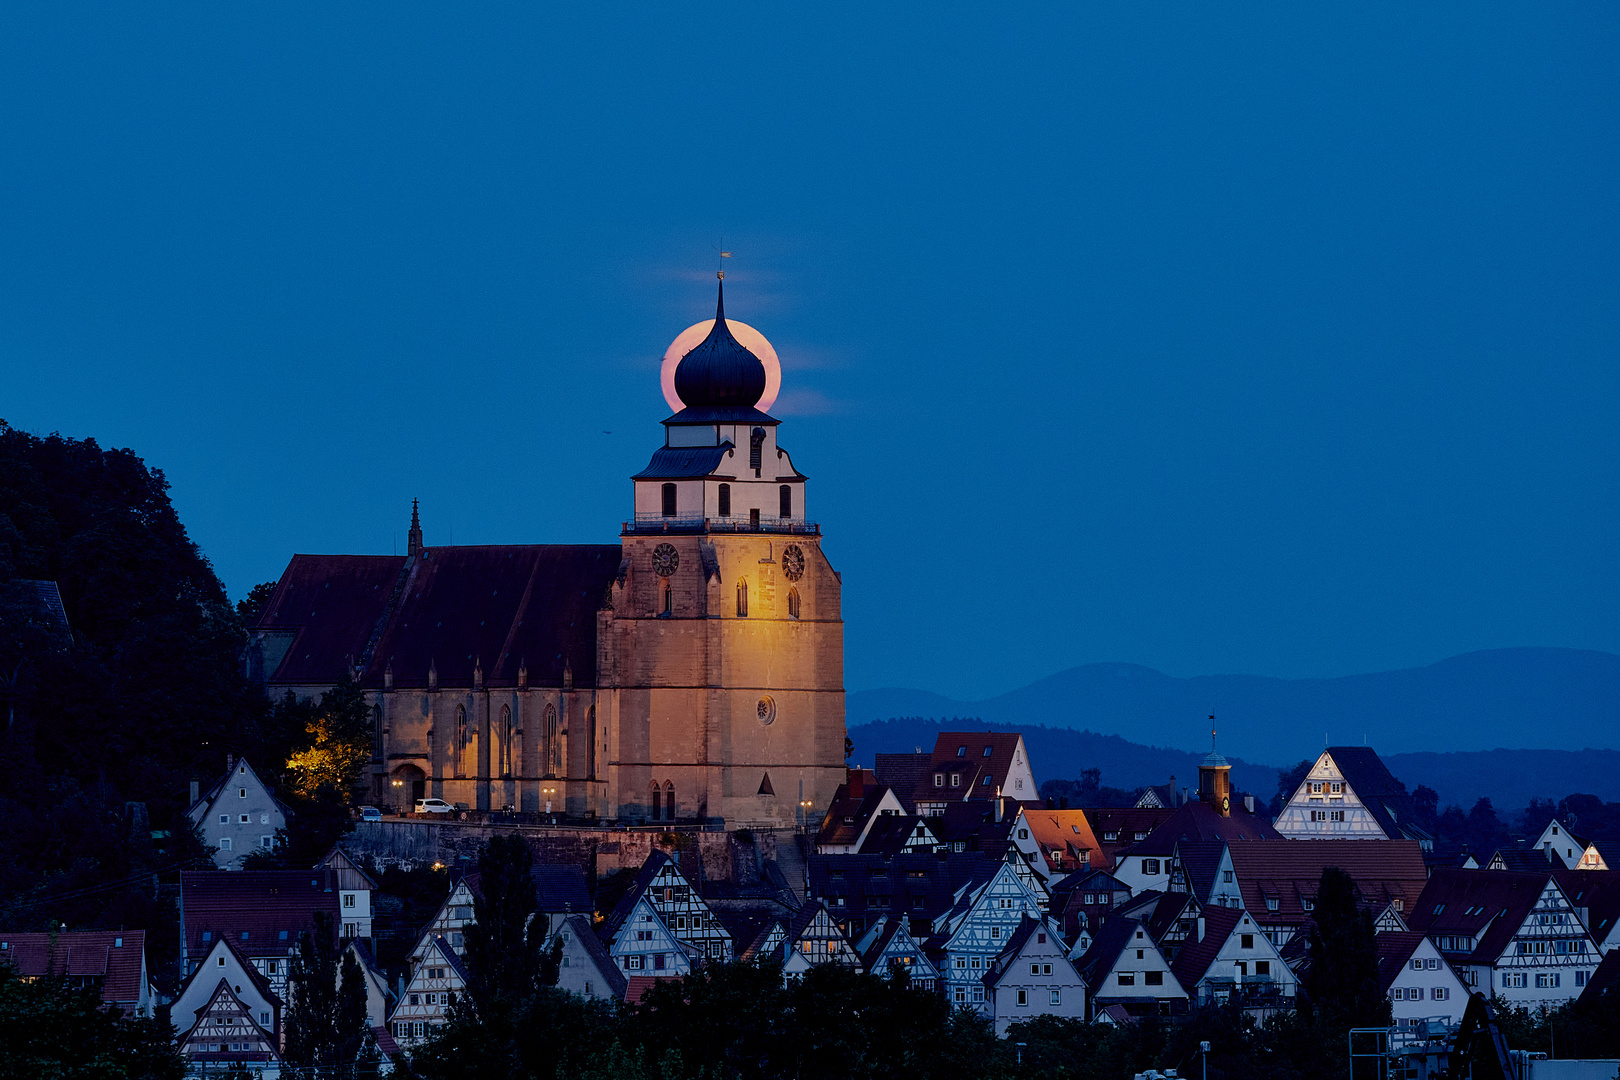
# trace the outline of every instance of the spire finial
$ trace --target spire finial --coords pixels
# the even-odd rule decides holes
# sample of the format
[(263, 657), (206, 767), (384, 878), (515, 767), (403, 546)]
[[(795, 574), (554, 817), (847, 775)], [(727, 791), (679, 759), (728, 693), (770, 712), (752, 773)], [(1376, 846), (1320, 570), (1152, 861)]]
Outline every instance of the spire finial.
[(408, 537), (408, 556), (415, 557), (421, 554), (423, 547), (423, 539), (419, 519), (419, 500), (413, 497), (411, 525)]
[(1212, 753), (1215, 752), (1215, 740), (1217, 733), (1215, 725), (1216, 718), (1212, 713), (1208, 718), (1211, 723), (1211, 727)]

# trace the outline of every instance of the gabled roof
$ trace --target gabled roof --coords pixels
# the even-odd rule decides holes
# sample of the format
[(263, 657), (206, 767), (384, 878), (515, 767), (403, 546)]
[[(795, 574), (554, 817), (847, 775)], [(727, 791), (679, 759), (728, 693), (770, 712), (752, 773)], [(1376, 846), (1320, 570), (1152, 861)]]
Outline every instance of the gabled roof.
[(1170, 968), (1178, 980), (1190, 995), (1202, 979), (1245, 913), (1242, 909), (1214, 906), (1205, 909), (1203, 915), (1205, 926), (1204, 935), (1196, 941), (1189, 939), (1181, 948)]
[(538, 910), (544, 912), (592, 913), (593, 908), (584, 873), (579, 866), (571, 864), (538, 864), (533, 865), (530, 876), (535, 885)]
[(1555, 864), (1542, 849), (1527, 846), (1520, 840), (1498, 848), (1483, 864), (1487, 868), (1523, 872), (1545, 872), (1563, 864), (1560, 862)]
[[(1085, 813), (1102, 850), (1108, 858), (1107, 865), (1112, 866), (1120, 853), (1130, 849), (1137, 843), (1136, 834), (1141, 832), (1143, 841), (1176, 813), (1176, 809), (1133, 807), (1123, 808), (1095, 807), (1086, 809)], [(1106, 838), (1114, 835), (1112, 841)]]
[(438, 951), (440, 959), (454, 970), (465, 986), (470, 986), (472, 981), (470, 974), (463, 960), (458, 956), (453, 948), (441, 934), (433, 938), (433, 948)]
[(1604, 871), (1572, 870), (1555, 870), (1554, 875), (1572, 906), (1577, 909), (1585, 909), (1586, 917), (1583, 921), (1595, 942), (1599, 945), (1609, 937), (1620, 918), (1620, 868)]
[(1368, 746), (1329, 747), (1326, 751), (1351, 789), (1373, 816), (1388, 837), (1397, 838), (1403, 836), (1402, 825), (1413, 818), (1411, 798), (1403, 786), (1389, 771), (1377, 753)]
[(1389, 932), (1377, 934), (1375, 940), (1380, 991), (1387, 994), (1391, 986), (1419, 946), (1425, 939), (1425, 935), (1414, 931), (1401, 932)]
[(1207, 840), (1185, 840), (1178, 843), (1176, 849), (1176, 859), (1186, 877), (1188, 888), (1197, 896), (1205, 900), (1209, 898), (1213, 889), (1227, 849), (1226, 841), (1219, 839)]
[(1552, 877), (1551, 872), (1532, 873), (1444, 868), (1434, 871), (1407, 920), (1413, 929), (1432, 937), (1443, 935), (1465, 935), (1476, 939), (1476, 946), (1469, 959), (1476, 963), (1492, 964), (1506, 952), (1519, 928), (1523, 925)]
[(102, 1001), (109, 1004), (127, 1005), (140, 1001), (145, 992), (143, 963), (145, 930), (127, 931), (88, 931), (48, 933), (18, 933), (0, 932), (0, 962), (9, 961), (25, 977), (38, 978), (48, 975), (99, 976)]
[[(953, 908), (958, 891), (970, 884), (988, 882), (1005, 862), (972, 851), (948, 856), (937, 854), (901, 854), (892, 856), (868, 854), (812, 856), (809, 861), (810, 896), (815, 899), (845, 897), (845, 906), (830, 905), (842, 918), (859, 919), (867, 916), (867, 899), (879, 885), (891, 901), (881, 912), (902, 911), (914, 918), (934, 919)], [(913, 901), (920, 897), (924, 904), (919, 909)]]
[(929, 845), (939, 840), (928, 828), (925, 819), (912, 815), (897, 815), (889, 814), (879, 816), (873, 823), (861, 847), (861, 852), (882, 855), (892, 855), (902, 853), (905, 845), (918, 829), (925, 831), (930, 838)]
[[(1013, 794), (999, 789), (1013, 767), (1015, 753), (1022, 742), (1021, 734), (1014, 732), (940, 732), (927, 769), (920, 782), (929, 785), (927, 790), (953, 800), (972, 799), (987, 799)], [(931, 777), (936, 771), (961, 772), (962, 788), (933, 789)], [(920, 787), (914, 797), (920, 800), (928, 797)], [(989, 786), (982, 783), (985, 776), (992, 778)]]
[[(1323, 870), (1331, 866), (1345, 871), (1355, 883), (1362, 901), (1379, 907), (1399, 899), (1402, 913), (1412, 913), (1428, 880), (1420, 843), (1410, 840), (1277, 840), (1231, 844), (1229, 852), (1244, 905), (1261, 923), (1303, 923), (1309, 916), (1303, 902), (1315, 898)], [(1274, 911), (1269, 904), (1274, 899), (1278, 905)]]
[[(654, 849), (601, 927), (602, 936), (610, 939), (616, 935), (660, 871), (673, 863), (668, 854), (659, 849)], [(675, 871), (679, 874), (679, 866), (674, 866)]]
[(874, 754), (874, 774), (878, 781), (888, 785), (894, 790), (908, 812), (915, 812), (915, 798), (924, 777), (927, 773), (931, 754), (918, 752), (909, 754)]
[(290, 808), (275, 795), (274, 788), (261, 777), (248, 759), (228, 756), (226, 769), (212, 785), (201, 793), (198, 799), (188, 807), (186, 813), (193, 821), (201, 824), (200, 816), (215, 802), (241, 768), (245, 767), (255, 780), (269, 795), (276, 808), (286, 817), (290, 817), (292, 813)]
[(625, 996), (627, 980), (603, 945), (587, 915), (570, 915), (563, 922), (580, 944), (607, 983), (612, 996), (622, 1000)]
[(204, 956), (204, 960), (182, 984), (175, 1000), (179, 1001), (194, 980), (201, 979), (206, 986), (211, 971), (217, 977), (218, 967), (206, 962), (216, 948), (223, 948), (233, 956), (247, 978), (264, 1000), (278, 1007), (285, 1003), (274, 991), (268, 980), (245, 954), (228, 939), (214, 942)]
[(1590, 977), (1586, 986), (1577, 1000), (1583, 1002), (1593, 1001), (1620, 985), (1620, 949), (1611, 949), (1603, 958), (1598, 967)]
[(378, 887), (376, 882), (357, 860), (352, 857), (339, 845), (334, 845), (320, 861), (319, 866), (332, 868), (338, 872), (338, 887), (342, 889), (375, 891)]
[(284, 955), (295, 946), (301, 933), (313, 930), (313, 914), (319, 910), (332, 916), (334, 941), (341, 926), (337, 871), (325, 867), (308, 870), (244, 871), (186, 871), (181, 873), (181, 910), (188, 956), (205, 954), (213, 941), (224, 937), (247, 956)]
[(1147, 930), (1137, 919), (1111, 915), (1104, 919), (1094, 934), (1089, 948), (1074, 964), (1086, 985), (1088, 994), (1095, 998), (1123, 951), (1133, 940), (1137, 929)]
[[(1009, 937), (1005, 945), (992, 963), (990, 970), (983, 976), (982, 980), (986, 986), (992, 988), (999, 984), (1001, 978), (1017, 960), (1028, 943), (1031, 936), (1038, 930), (1049, 930), (1042, 921), (1031, 917), (1026, 914)], [(1057, 948), (1060, 955), (1063, 949)]]
[(1224, 816), (1203, 800), (1193, 799), (1179, 806), (1147, 838), (1130, 849), (1130, 855), (1167, 858), (1174, 853), (1179, 842), (1190, 840), (1200, 841), (1221, 840), (1235, 848), (1239, 842), (1284, 839), (1265, 818), (1248, 812), (1240, 801), (1231, 804), (1229, 816)]
[(361, 685), (379, 689), (390, 666), (395, 688), (425, 687), (432, 666), (442, 687), (470, 687), (477, 665), (487, 687), (516, 686), (519, 666), (526, 667), (529, 685), (560, 686), (567, 667), (576, 686), (589, 687), (596, 681), (596, 613), (617, 573), (623, 554), (618, 545), (496, 545), (428, 548), (420, 557), (294, 555), (254, 629), (297, 632), (270, 683), (324, 685), (337, 682), (350, 664), (364, 664)]
[[(1048, 809), (1027, 802), (1022, 809), (1023, 816), (1048, 865), (1056, 872), (1072, 872), (1087, 864), (1105, 869), (1110, 864), (1094, 834), (1085, 812), (1078, 809), (1060, 810)], [(1056, 860), (1052, 856), (1053, 851), (1063, 852)]]
[(889, 788), (877, 781), (873, 775), (864, 770), (851, 770), (852, 775), (858, 772), (866, 774), (858, 779), (859, 795), (851, 795), (851, 783), (847, 782), (838, 786), (826, 812), (816, 839), (817, 846), (848, 846), (856, 843), (870, 818), (876, 813)]
[(1130, 887), (1107, 871), (1102, 869), (1083, 869), (1075, 872), (1054, 883), (1051, 888), (1052, 900), (1054, 908), (1060, 905), (1064, 897), (1074, 892), (1131, 891)]

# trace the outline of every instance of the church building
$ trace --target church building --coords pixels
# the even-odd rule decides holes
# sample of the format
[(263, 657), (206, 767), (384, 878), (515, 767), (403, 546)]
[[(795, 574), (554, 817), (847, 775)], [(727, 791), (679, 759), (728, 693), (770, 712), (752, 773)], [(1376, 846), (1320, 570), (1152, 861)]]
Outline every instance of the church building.
[(724, 821), (728, 826), (795, 827), (808, 811), (817, 821), (844, 777), (845, 732), (840, 578), (822, 552), (820, 527), (807, 517), (806, 480), (777, 441), (779, 422), (759, 406), (779, 372), (768, 343), (752, 351), (737, 336), (764, 341), (750, 327), (724, 318), (723, 281), (715, 321), (673, 368), (674, 412), (648, 465), (633, 476), (633, 508), (615, 545), (429, 546), (414, 505), (406, 555), (294, 555), (252, 631), (246, 666), (270, 695), (317, 696), (350, 674), (365, 690), (375, 724), (372, 800), (408, 810), (416, 798), (434, 797), (480, 809), (556, 810), (601, 820)]

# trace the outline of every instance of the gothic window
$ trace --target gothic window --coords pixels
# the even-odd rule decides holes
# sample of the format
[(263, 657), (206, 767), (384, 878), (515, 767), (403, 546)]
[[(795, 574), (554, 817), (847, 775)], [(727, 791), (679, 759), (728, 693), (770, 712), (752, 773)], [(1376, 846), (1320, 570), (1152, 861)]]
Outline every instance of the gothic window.
[(779, 491), (779, 513), (782, 518), (792, 518), (793, 508), (792, 486), (788, 485), (781, 485)]
[(587, 777), (595, 778), (596, 751), (596, 730), (595, 726), (596, 716), (594, 706), (588, 708), (586, 718), (586, 729), (588, 734), (587, 745), (588, 750)]
[(662, 792), (655, 781), (652, 786), (651, 793), (651, 820), (659, 820), (662, 815)]
[(748, 614), (748, 592), (746, 579), (739, 579), (737, 590), (737, 609), (736, 613), (738, 617), (746, 617)]
[(382, 732), (383, 724), (382, 710), (380, 705), (374, 705), (372, 709), (372, 715), (374, 734), (374, 753), (379, 758), (383, 756), (383, 736)]
[(787, 603), (789, 617), (797, 620), (800, 616), (800, 598), (796, 587), (790, 587), (788, 592)]
[(721, 483), (718, 489), (718, 517), (729, 517), (731, 513), (731, 490), (729, 484)]
[(510, 776), (512, 772), (512, 717), (510, 707), (502, 705), (499, 734), (502, 776)]
[(465, 707), (458, 705), (456, 715), (457, 748), (464, 751), (467, 746), (468, 738), (466, 712)]
[(672, 588), (666, 579), (663, 588), (663, 593), (662, 614), (669, 615), (672, 613)]
[(557, 710), (553, 704), (547, 704), (544, 714), (544, 725), (545, 751), (548, 775), (557, 775), (560, 756)]
[(672, 782), (666, 782), (664, 787), (665, 789), (665, 820), (674, 820), (676, 816), (676, 800)]
[(677, 512), (676, 485), (672, 483), (664, 483), (662, 487), (662, 517), (675, 517)]
[(750, 443), (750, 466), (754, 471), (757, 478), (760, 474), (762, 465), (762, 447), (765, 436), (764, 428), (756, 427), (752, 429)]

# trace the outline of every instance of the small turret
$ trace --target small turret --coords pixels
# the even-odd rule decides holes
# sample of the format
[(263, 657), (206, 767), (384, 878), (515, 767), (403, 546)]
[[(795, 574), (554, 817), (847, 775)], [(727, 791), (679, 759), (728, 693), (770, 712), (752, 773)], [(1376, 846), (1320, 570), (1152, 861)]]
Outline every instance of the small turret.
[(414, 558), (420, 556), (423, 548), (423, 536), (419, 520), (419, 501), (413, 497), (411, 525), (408, 535), (408, 556)]
[(1230, 763), (1214, 749), (1215, 732), (1212, 728), (1212, 752), (1199, 764), (1199, 794), (1201, 799), (1211, 806), (1224, 817), (1230, 815), (1231, 784), (1230, 779)]

